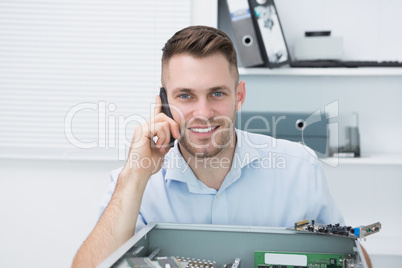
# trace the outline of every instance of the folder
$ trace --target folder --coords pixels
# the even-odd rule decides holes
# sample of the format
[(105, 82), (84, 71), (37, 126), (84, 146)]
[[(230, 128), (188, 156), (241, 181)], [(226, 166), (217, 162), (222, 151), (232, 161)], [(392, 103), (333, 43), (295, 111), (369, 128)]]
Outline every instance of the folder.
[(262, 56), (266, 66), (272, 68), (281, 66), (290, 62), (288, 48), (284, 37), (282, 28), (277, 11), (276, 7), (273, 0), (248, 0), (249, 4), (249, 8), (251, 11), (254, 25)]
[(250, 10), (249, 4), (247, 0), (226, 0), (230, 15), (232, 25), (234, 32), (236, 45), (238, 50), (237, 52), (243, 66), (244, 67), (263, 66), (265, 63), (261, 52), (259, 43), (254, 26), (253, 19)]

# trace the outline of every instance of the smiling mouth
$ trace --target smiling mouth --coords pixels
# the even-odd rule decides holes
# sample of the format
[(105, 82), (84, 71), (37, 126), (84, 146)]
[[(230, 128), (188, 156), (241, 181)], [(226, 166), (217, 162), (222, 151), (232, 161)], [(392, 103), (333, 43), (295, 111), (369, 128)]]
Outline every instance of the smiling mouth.
[(207, 133), (214, 130), (218, 128), (220, 126), (213, 126), (215, 127), (201, 128), (189, 128), (190, 131), (197, 133)]

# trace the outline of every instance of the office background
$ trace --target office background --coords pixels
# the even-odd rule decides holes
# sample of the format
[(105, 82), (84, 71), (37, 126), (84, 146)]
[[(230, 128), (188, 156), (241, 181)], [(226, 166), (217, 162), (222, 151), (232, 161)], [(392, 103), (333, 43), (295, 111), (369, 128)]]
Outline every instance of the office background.
[[(402, 258), (401, 236), (396, 232), (402, 219), (402, 198), (400, 194), (402, 173), (402, 128), (398, 120), (402, 112), (402, 72), (400, 68), (392, 69), (371, 68), (362, 70), (272, 70), (242, 71), (241, 78), (246, 81), (247, 97), (243, 110), (303, 112), (313, 112), (333, 102), (338, 102), (340, 115), (355, 112), (359, 113), (362, 159), (342, 159), (334, 166), (323, 164), (332, 193), (345, 216), (346, 222), (351, 225), (369, 224), (376, 221), (383, 222), (383, 231), (364, 242), (374, 261), (384, 267), (386, 262), (400, 263)], [(109, 183), (109, 172), (123, 164), (114, 153), (101, 158), (86, 153), (89, 149), (80, 149), (85, 156), (82, 160), (77, 153), (65, 156), (43, 155), (36, 157), (31, 153), (10, 149), (0, 153), (0, 211), (2, 215), (0, 225), (0, 259), (5, 267), (37, 266), (42, 267), (69, 267), (77, 249), (96, 223), (100, 201)], [(294, 40), (302, 35), (305, 30), (333, 29), (333, 34), (345, 36), (345, 49), (348, 59), (367, 60), (402, 60), (402, 37), (399, 33), (401, 2), (389, 0), (379, 1), (310, 1), (282, 0), (276, 3), (291, 53)], [(194, 0), (190, 2), (187, 16), (188, 24), (200, 24), (217, 25), (217, 0), (202, 1)], [(161, 13), (169, 14), (165, 20), (176, 20), (172, 8), (160, 5)], [(157, 89), (158, 69), (150, 84)], [(3, 64), (0, 77), (9, 79)], [(0, 94), (8, 94), (4, 86), (0, 85)], [(139, 20), (133, 27), (145, 27)], [(22, 13), (29, 15), (29, 9), (24, 9)], [(45, 137), (49, 129), (43, 129)], [(8, 55), (0, 54), (5, 60)], [(3, 12), (1, 19), (7, 19)], [(104, 98), (96, 101), (110, 101)], [(3, 119), (9, 115), (2, 113)], [(118, 1), (122, 5), (128, 2)]]

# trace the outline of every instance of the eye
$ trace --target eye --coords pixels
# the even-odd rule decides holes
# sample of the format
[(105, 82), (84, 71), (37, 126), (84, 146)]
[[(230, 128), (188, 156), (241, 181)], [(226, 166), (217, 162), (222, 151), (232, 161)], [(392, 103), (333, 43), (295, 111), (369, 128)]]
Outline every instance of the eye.
[(216, 92), (212, 94), (213, 96), (218, 97), (223, 96), (223, 92)]
[(183, 99), (187, 99), (191, 97), (190, 96), (189, 94), (182, 94), (178, 96)]

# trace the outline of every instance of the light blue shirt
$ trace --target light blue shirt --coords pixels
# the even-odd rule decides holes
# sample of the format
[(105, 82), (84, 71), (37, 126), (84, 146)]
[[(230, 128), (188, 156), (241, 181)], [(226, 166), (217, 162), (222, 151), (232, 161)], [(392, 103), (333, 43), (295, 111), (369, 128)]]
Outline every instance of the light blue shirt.
[[(164, 165), (159, 172), (150, 177), (144, 193), (136, 228), (136, 232), (150, 222), (163, 222), (213, 224), (286, 227), (293, 227), (295, 222), (306, 219), (313, 220), (322, 224), (337, 223), (344, 224), (343, 218), (330, 194), (320, 163), (312, 150), (298, 143), (277, 139), (267, 136), (236, 130), (237, 142), (235, 153), (231, 169), (224, 180), (219, 190), (210, 188), (196, 178), (193, 172), (181, 155), (178, 148), (177, 142), (165, 157)], [(111, 173), (112, 183), (103, 201), (101, 208), (101, 214), (110, 200), (116, 184), (121, 168)]]

